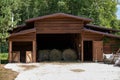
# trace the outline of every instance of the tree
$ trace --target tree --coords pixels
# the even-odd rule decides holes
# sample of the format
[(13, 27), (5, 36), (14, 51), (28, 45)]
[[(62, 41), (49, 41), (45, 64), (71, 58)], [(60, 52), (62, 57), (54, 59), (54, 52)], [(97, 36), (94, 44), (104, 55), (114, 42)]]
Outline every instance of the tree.
[(20, 19), (19, 17), (19, 13), (17, 13), (19, 7), (18, 3), (19, 5), (20, 0), (1, 0), (0, 3), (0, 42), (1, 46), (0, 44), (0, 49), (2, 49), (1, 51), (3, 51), (3, 50), (3, 49), (6, 49), (6, 50), (4, 50), (4, 51), (7, 51), (7, 50), (6, 38), (8, 37), (8, 35), (7, 31), (13, 29)]
[(1, 0), (0, 3), (0, 30), (2, 37), (2, 38), (6, 38), (8, 36), (7, 31), (8, 30), (12, 29), (17, 26), (15, 25), (23, 24), (25, 20), (31, 18), (46, 15), (50, 14), (55, 13), (61, 12), (71, 14), (78, 16), (85, 17), (93, 19), (92, 25), (93, 24), (103, 26), (110, 28), (120, 29), (119, 28), (119, 22), (116, 17), (116, 10), (117, 10), (116, 6), (118, 2), (115, 0)]
[(18, 3), (19, 5), (19, 0), (1, 0), (0, 3), (0, 13), (1, 11), (0, 16), (0, 29), (1, 35), (2, 33), (5, 37), (7, 35), (4, 33), (7, 33), (7, 31), (14, 28), (18, 21), (20, 21), (19, 14), (18, 15), (17, 11), (19, 7)]

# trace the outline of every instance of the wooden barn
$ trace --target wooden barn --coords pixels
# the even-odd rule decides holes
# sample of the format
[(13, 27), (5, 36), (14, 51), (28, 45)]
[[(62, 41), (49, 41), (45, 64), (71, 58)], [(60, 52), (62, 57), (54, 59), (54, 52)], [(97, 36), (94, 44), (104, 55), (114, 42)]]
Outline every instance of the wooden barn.
[[(111, 45), (117, 44), (119, 44), (115, 41), (120, 39), (120, 36), (115, 35), (115, 33), (119, 32), (119, 30), (116, 30), (105, 28), (98, 26), (90, 24), (90, 22), (93, 20), (86, 18), (84, 18), (77, 16), (61, 13), (54, 13), (56, 14), (47, 15), (39, 17), (26, 20), (24, 25), (17, 26), (17, 28), (12, 29), (14, 30), (9, 31), (10, 35), (8, 39), (9, 43), (9, 62), (37, 62), (38, 55), (37, 52), (40, 49), (54, 49), (52, 48), (63, 49), (71, 48), (77, 51), (78, 60), (83, 61), (93, 61), (97, 60), (98, 61), (102, 61), (103, 59), (103, 53), (112, 53), (113, 51)], [(105, 38), (107, 42), (107, 43), (102, 42)], [(109, 40), (108, 42), (107, 40), (108, 38)]]

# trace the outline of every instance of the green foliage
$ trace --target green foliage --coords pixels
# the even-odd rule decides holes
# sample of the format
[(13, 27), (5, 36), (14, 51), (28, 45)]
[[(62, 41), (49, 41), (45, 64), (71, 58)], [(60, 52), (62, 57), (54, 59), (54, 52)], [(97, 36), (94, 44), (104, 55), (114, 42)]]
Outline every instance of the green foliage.
[[(60, 12), (67, 13), (75, 15), (80, 16), (91, 18), (94, 20), (93, 23), (98, 25), (105, 26), (113, 28), (117, 28), (118, 27), (118, 23), (116, 18), (116, 14), (115, 14), (117, 9), (116, 7), (117, 3), (116, 0), (83, 0), (1, 0), (0, 3), (0, 20), (1, 22), (0, 27), (2, 27), (1, 30), (8, 30), (14, 28), (16, 24), (20, 24), (24, 22), (27, 19), (40, 16), (49, 14), (56, 13)], [(14, 19), (13, 23), (12, 21), (12, 16)]]
[(109, 43), (110, 39), (111, 38), (105, 37), (104, 36), (103, 41), (104, 44)]
[(0, 13), (1, 11), (0, 16), (0, 32), (5, 33), (6, 33), (6, 31), (14, 28), (17, 23), (20, 19), (19, 17), (19, 13), (17, 13), (17, 12), (19, 8), (19, 6), (20, 0), (1, 0), (0, 3)]
[(0, 53), (0, 60), (8, 60), (8, 53)]
[(8, 44), (5, 40), (4, 42), (0, 43), (0, 49), (1, 53), (7, 53), (8, 51)]
[(93, 21), (92, 23), (97, 25), (109, 27), (108, 28), (120, 29), (120, 21), (118, 21), (116, 17), (116, 13), (117, 7), (116, 9), (117, 1), (115, 0), (1, 0), (0, 3), (0, 35), (1, 33), (0, 38), (3, 39), (7, 37), (8, 37), (7, 30), (10, 30), (17, 26), (15, 25), (23, 24), (23, 22), (27, 19), (40, 16), (47, 15), (49, 14), (61, 12), (75, 15), (89, 18), (93, 19)]

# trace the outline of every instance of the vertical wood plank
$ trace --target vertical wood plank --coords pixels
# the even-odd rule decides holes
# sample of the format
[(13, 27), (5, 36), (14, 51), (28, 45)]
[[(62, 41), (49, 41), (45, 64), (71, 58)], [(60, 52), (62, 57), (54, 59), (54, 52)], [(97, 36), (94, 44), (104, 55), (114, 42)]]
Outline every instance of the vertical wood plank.
[(36, 62), (36, 42), (37, 41), (33, 40), (33, 62)]
[(80, 40), (81, 36), (79, 33), (77, 36), (77, 45), (79, 57), (79, 61), (81, 59), (80, 55), (81, 57), (81, 48), (80, 50), (81, 46), (81, 38)]
[(82, 63), (84, 60), (84, 56), (83, 47), (84, 47), (83, 42), (83, 35), (85, 35), (81, 33), (81, 59)]
[(9, 62), (12, 62), (12, 41), (9, 41)]
[(95, 62), (99, 61), (103, 61), (103, 41), (93, 41), (93, 61), (97, 61)]

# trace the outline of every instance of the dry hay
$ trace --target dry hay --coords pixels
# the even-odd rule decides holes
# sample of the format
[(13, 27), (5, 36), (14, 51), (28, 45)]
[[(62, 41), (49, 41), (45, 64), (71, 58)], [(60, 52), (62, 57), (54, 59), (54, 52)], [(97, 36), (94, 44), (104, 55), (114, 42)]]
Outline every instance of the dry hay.
[(9, 69), (5, 69), (4, 67), (5, 66), (0, 64), (0, 80), (14, 80), (18, 74), (18, 73)]
[(71, 71), (76, 72), (84, 72), (86, 70), (78, 69), (71, 69)]
[(36, 68), (38, 66), (32, 65), (18, 65), (23, 68), (25, 69), (23, 70), (30, 70)]
[(77, 59), (77, 56), (75, 51), (71, 49), (67, 49), (63, 51), (63, 59), (66, 61), (73, 61)]
[(38, 55), (39, 53), (39, 59), (37, 60), (41, 61), (44, 61), (49, 60), (49, 56), (50, 50), (39, 50)]
[(52, 49), (50, 53), (49, 57), (50, 55), (50, 60), (53, 61), (58, 61), (62, 60), (62, 52), (60, 50), (54, 49), (53, 50)]

